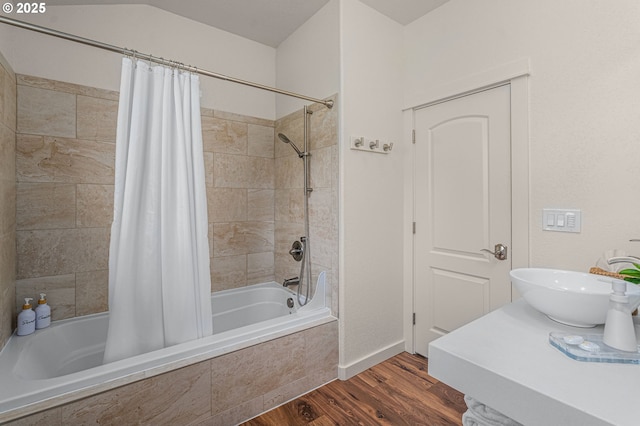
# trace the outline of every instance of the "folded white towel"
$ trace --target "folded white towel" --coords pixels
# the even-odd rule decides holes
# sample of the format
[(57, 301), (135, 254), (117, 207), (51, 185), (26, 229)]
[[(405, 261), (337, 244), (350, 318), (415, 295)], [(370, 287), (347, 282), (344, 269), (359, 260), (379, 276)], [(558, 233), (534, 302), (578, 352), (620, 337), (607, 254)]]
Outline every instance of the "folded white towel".
[(491, 408), (469, 396), (465, 395), (464, 399), (468, 409), (463, 415), (463, 426), (522, 426), (520, 423)]
[(485, 422), (474, 414), (472, 411), (468, 410), (462, 415), (462, 425), (465, 426), (490, 426), (490, 424)]

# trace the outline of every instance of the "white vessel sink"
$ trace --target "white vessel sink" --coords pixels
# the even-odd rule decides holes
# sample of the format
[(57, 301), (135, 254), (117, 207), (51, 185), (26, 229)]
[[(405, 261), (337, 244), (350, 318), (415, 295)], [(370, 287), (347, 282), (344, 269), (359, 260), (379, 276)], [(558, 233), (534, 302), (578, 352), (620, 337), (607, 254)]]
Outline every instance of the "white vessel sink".
[[(526, 301), (534, 308), (543, 313), (553, 320), (565, 324), (578, 327), (592, 327), (605, 322), (611, 291), (610, 278), (586, 273), (553, 269), (533, 268), (522, 268), (510, 271), (512, 282)], [(627, 283), (627, 293), (630, 297), (630, 303), (634, 310), (640, 303), (640, 287), (631, 283)]]

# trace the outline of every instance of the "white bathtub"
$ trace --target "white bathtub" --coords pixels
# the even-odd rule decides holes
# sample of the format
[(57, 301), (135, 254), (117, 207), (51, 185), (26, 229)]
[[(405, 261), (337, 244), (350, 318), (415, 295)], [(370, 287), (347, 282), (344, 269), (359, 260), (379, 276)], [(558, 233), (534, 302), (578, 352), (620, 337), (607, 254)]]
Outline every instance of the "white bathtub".
[[(298, 307), (296, 294), (276, 283), (268, 283), (219, 292), (212, 294), (212, 304), (214, 335), (204, 338), (103, 365), (102, 360), (107, 331), (108, 313), (98, 314), (52, 322), (51, 326), (28, 336), (13, 335), (0, 353), (0, 423), (32, 413), (165, 372), (335, 320), (326, 304), (324, 278), (324, 273), (319, 277), (315, 296), (305, 307)], [(286, 307), (289, 297), (296, 303), (293, 308)]]

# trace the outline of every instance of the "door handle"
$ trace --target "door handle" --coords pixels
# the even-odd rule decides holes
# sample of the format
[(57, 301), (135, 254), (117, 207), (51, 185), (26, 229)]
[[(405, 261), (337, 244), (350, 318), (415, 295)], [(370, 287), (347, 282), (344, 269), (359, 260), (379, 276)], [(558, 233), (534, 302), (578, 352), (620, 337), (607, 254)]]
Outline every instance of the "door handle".
[(481, 249), (480, 251), (488, 252), (489, 253), (493, 255), (496, 259), (501, 260), (506, 260), (507, 258), (507, 250), (508, 250), (506, 246), (500, 243), (499, 243), (497, 244), (496, 244), (493, 251), (489, 249)]

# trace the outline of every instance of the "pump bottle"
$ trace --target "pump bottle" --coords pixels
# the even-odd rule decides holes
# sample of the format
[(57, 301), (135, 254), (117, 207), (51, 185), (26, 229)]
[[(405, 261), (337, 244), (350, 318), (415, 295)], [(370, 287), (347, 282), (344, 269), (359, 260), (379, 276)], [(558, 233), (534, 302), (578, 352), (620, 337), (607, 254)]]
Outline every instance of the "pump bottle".
[(25, 304), (23, 305), (23, 309), (18, 316), (18, 324), (17, 335), (22, 336), (32, 334), (35, 330), (36, 315), (32, 308), (31, 303), (32, 298), (25, 298)]
[(38, 301), (38, 305), (35, 309), (36, 318), (35, 329), (41, 329), (45, 328), (49, 326), (51, 321), (51, 309), (47, 302), (46, 298), (46, 294), (41, 293)]
[(605, 322), (603, 341), (607, 346), (626, 352), (638, 352), (638, 348), (632, 316), (632, 310), (629, 301), (629, 297), (626, 293), (626, 282), (619, 280), (612, 280), (612, 292), (610, 297), (609, 308)]

